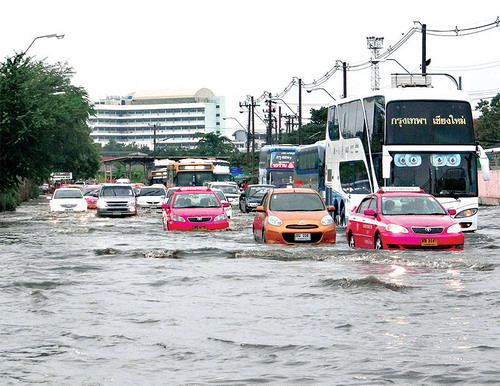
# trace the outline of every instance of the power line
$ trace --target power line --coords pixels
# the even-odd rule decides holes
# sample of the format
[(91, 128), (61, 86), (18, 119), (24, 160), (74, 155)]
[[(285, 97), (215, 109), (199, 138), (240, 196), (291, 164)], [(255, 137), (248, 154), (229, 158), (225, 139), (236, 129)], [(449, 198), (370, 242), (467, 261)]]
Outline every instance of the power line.
[[(500, 17), (498, 17), (492, 22), (472, 27), (464, 28), (459, 28), (456, 26), (452, 29), (426, 29), (426, 34), (436, 36), (453, 37), (470, 35), (478, 33), (485, 32), (494, 28), (500, 27)], [(381, 59), (385, 59), (392, 55), (408, 41), (415, 32), (422, 32), (422, 27), (413, 26), (402, 38), (388, 48), (376, 58)], [(321, 85), (331, 78), (338, 70), (342, 69), (342, 61), (336, 59), (334, 66), (321, 77), (309, 83), (302, 82), (302, 88), (309, 89)], [(367, 69), (371, 66), (371, 59), (360, 63), (347, 65), (347, 71), (359, 71)], [(284, 97), (298, 82), (298, 78), (294, 77), (281, 93), (276, 94), (271, 97), (279, 99)], [(255, 103), (259, 103), (272, 94), (264, 91), (262, 95), (254, 99)], [(500, 64), (489, 67), (477, 68), (477, 70), (499, 66)]]

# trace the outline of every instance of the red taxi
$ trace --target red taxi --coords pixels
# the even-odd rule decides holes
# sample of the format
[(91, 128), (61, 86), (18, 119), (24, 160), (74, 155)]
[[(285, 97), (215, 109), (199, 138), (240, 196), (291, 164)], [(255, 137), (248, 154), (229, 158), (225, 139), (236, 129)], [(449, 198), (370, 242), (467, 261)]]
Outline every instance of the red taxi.
[(463, 250), (464, 238), (460, 225), (450, 216), (457, 212), (453, 209), (447, 210), (431, 195), (424, 192), (421, 188), (405, 187), (386, 187), (381, 189), (376, 193), (370, 194), (363, 199), (358, 207), (354, 208), (349, 217), (346, 232), (347, 243), (352, 247), (395, 250), (404, 249), (459, 250)]
[(212, 230), (228, 228), (229, 224), (224, 208), (232, 205), (228, 202), (222, 203), (214, 192), (209, 187), (181, 187), (173, 192), (167, 204), (162, 204), (163, 212), (162, 218), (164, 230)]
[(100, 188), (101, 190), (101, 185), (86, 185), (82, 187), (81, 186), (81, 190), (85, 199), (87, 203), (87, 208), (90, 209), (97, 209), (97, 204)]

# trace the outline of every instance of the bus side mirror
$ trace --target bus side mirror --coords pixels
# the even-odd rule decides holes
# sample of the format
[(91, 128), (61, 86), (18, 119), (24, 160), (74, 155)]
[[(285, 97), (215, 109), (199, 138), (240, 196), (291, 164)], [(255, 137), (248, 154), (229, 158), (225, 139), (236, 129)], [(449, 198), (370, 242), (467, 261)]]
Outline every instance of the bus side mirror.
[(383, 150), (382, 163), (382, 178), (384, 179), (388, 179), (390, 178), (391, 164), (393, 159), (386, 148), (384, 146)]
[(483, 177), (483, 180), (486, 181), (490, 180), (489, 160), (483, 148), (479, 145), (477, 145), (477, 150), (479, 157), (480, 164)]

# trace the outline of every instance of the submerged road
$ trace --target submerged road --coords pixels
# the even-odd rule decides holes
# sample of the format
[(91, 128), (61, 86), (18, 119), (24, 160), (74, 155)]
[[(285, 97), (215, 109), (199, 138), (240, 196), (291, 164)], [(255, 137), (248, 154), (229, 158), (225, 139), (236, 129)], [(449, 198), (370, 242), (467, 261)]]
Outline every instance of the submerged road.
[(348, 248), (340, 229), (336, 246), (287, 246), (255, 244), (251, 230), (253, 215), (236, 212), (229, 231), (205, 233), (162, 232), (160, 211), (143, 211), (133, 218), (98, 218), (95, 213), (54, 215), (48, 212), (48, 201), (42, 198), (22, 205), (15, 213), (0, 213), (0, 289), (0, 384), (9, 385), (46, 383), (51, 385), (224, 384), (228, 385), (269, 384), (361, 385), (384, 384), (496, 384), (500, 379), (500, 207), (481, 207), (479, 231), (466, 235), (464, 252), (373, 251)]

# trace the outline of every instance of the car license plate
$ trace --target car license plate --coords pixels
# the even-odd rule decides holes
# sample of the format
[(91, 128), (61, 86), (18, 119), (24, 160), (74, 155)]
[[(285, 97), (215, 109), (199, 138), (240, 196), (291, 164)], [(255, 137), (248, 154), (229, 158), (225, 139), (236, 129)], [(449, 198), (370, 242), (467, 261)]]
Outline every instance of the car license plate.
[(207, 228), (207, 226), (203, 225), (196, 225), (192, 228), (195, 230), (206, 230)]
[(311, 234), (309, 233), (295, 233), (294, 236), (294, 240), (297, 241), (310, 241), (311, 239)]
[(437, 246), (438, 244), (437, 239), (431, 238), (423, 238), (425, 239), (421, 239), (421, 246)]

